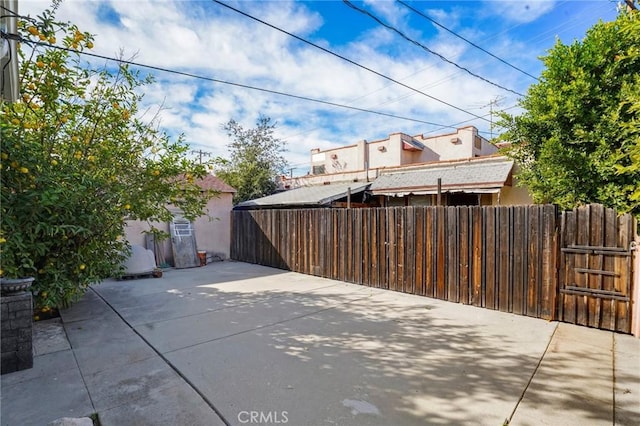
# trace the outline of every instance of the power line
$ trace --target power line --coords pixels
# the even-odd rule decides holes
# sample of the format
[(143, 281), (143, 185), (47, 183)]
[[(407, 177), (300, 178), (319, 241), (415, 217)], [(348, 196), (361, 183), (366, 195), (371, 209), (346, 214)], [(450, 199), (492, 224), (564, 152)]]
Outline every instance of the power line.
[(383, 116), (398, 119), (436, 126), (444, 126), (440, 123), (436, 123), (428, 121), (362, 108), (337, 103), (279, 91), (233, 82), (218, 79), (166, 68), (141, 63), (129, 60), (121, 59), (84, 51), (80, 51), (62, 46), (54, 45), (39, 41), (29, 40), (17, 35), (2, 33), (2, 38), (10, 38), (27, 44), (31, 44), (53, 48), (105, 60), (154, 70), (188, 77), (253, 90), (277, 95), (320, 104)]
[(484, 118), (447, 102), (405, 84), (388, 76), (363, 65), (321, 46), (269, 23), (253, 16), (241, 10), (235, 8), (218, 0), (211, 0), (214, 2), (246, 17), (269, 27), (285, 34), (293, 38), (323, 51), (329, 54), (376, 75), (415, 92), (423, 95), (431, 99), (455, 109), (483, 120), (488, 121)]
[(401, 0), (395, 0), (397, 2), (425, 19), (429, 20), (429, 21), (453, 35), (461, 39), (469, 44), (494, 58), (508, 66), (538, 81), (539, 79), (533, 75), (525, 71), (490, 52), (478, 45), (446, 27), (441, 24), (420, 11), (414, 8)]
[[(444, 126), (437, 128), (425, 133), (425, 134), (429, 134), (437, 132), (441, 130), (444, 130), (448, 128), (456, 128), (462, 124), (464, 124), (476, 120), (474, 119), (470, 119), (462, 121), (453, 124), (449, 126)], [(521, 106), (518, 104), (503, 109), (499, 111), (502, 112), (510, 110)], [(485, 114), (484, 117), (492, 116), (494, 112), (493, 111), (488, 114)], [(478, 133), (490, 134), (490, 132), (484, 131), (480, 131), (479, 129)]]
[(411, 38), (395, 27), (386, 23), (368, 11), (355, 5), (348, 0), (343, 0), (343, 3), (360, 13), (368, 16), (382, 26), (396, 33), (409, 42), (421, 48), (427, 52), (438, 57), (443, 61), (448, 63), (467, 73), (472, 76), (501, 89), (515, 94), (519, 96), (524, 96), (524, 95), (511, 89), (505, 87), (475, 73), (442, 55), (419, 42)]

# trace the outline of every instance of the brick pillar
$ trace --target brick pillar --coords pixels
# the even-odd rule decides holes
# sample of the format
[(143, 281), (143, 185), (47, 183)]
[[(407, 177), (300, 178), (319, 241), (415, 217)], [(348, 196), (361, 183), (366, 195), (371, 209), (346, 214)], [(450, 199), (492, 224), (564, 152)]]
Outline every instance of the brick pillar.
[(1, 344), (1, 374), (27, 369), (33, 367), (32, 332), (33, 311), (32, 304), (32, 295), (29, 291), (17, 294), (4, 296), (0, 297), (1, 307), (1, 332), (0, 336)]

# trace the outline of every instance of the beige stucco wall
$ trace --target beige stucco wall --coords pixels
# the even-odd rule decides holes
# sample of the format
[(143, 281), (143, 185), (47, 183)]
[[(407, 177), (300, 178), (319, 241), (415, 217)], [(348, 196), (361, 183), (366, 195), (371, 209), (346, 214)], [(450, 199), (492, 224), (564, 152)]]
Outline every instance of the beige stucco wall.
[[(457, 159), (464, 159), (497, 153), (497, 148), (481, 137), (481, 148), (476, 148), (474, 141), (479, 136), (477, 129), (471, 125), (446, 134), (434, 136), (426, 136), (422, 135), (412, 136), (398, 132), (390, 134), (388, 138), (370, 142), (364, 140), (352, 145), (326, 150), (314, 149), (311, 153), (311, 166), (325, 165), (325, 174), (362, 171), (367, 168), (371, 169), (393, 167), (410, 164)], [(414, 139), (424, 144), (426, 148), (421, 151), (403, 150), (403, 139)]]
[[(474, 143), (478, 133), (476, 127), (468, 126), (446, 134), (434, 136), (425, 136), (421, 135), (413, 136), (401, 133), (390, 134), (388, 138), (369, 142), (362, 140), (352, 145), (326, 150), (315, 149), (311, 150), (311, 166), (317, 166), (324, 165), (326, 173), (290, 178), (284, 176), (279, 184), (282, 189), (293, 189), (301, 186), (316, 185), (328, 182), (358, 180), (375, 179), (382, 169), (414, 164), (456, 159), (464, 159), (497, 153), (497, 148), (482, 137), (480, 149), (476, 148)], [(424, 144), (425, 148), (421, 150), (403, 150), (403, 138), (409, 140), (414, 139)]]
[(527, 189), (523, 187), (517, 186), (504, 186), (501, 190), (499, 197), (499, 203), (497, 198), (493, 204), (508, 205), (526, 205), (533, 204), (533, 200)]
[(197, 219), (194, 223), (194, 227), (196, 235), (197, 249), (209, 252), (223, 254), (225, 259), (229, 258), (230, 254), (231, 232), (231, 225), (232, 193), (222, 193), (219, 197), (211, 200), (207, 206), (207, 214)]
[[(219, 196), (210, 200), (206, 207), (205, 214), (196, 220), (193, 225), (196, 238), (197, 250), (205, 250), (210, 254), (219, 254), (225, 259), (229, 258), (230, 254), (231, 230), (231, 223), (232, 197), (232, 193), (221, 193)], [(125, 236), (131, 245), (140, 245), (146, 248), (144, 231), (148, 231), (152, 225), (156, 228), (169, 233), (169, 223), (150, 223), (139, 221), (127, 221), (127, 227), (125, 231)], [(170, 239), (163, 242), (164, 255), (165, 259), (171, 264), (173, 259), (170, 242)]]
[(430, 137), (420, 136), (415, 136), (416, 139), (424, 144), (434, 152), (438, 157), (434, 159), (425, 149), (422, 154), (418, 162), (424, 162), (438, 160), (442, 161), (446, 160), (461, 159), (493, 154), (497, 152), (497, 148), (491, 144), (485, 139), (481, 137), (481, 144), (479, 149), (474, 146), (475, 139), (478, 134), (477, 129), (471, 126), (458, 129), (454, 132)]
[(362, 160), (360, 151), (357, 144), (348, 146), (324, 151), (316, 152), (312, 152), (311, 158), (312, 170), (314, 166), (325, 165), (325, 174), (340, 173), (348, 171), (353, 171), (362, 170), (361, 164)]

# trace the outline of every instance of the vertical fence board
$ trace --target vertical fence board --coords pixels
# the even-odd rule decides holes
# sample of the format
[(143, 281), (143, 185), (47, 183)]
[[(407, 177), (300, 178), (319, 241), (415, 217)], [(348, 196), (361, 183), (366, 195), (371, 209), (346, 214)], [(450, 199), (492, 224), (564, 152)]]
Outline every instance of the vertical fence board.
[(404, 291), (404, 278), (405, 260), (404, 256), (405, 250), (405, 215), (406, 209), (401, 207), (396, 209), (396, 237), (397, 241), (396, 258), (397, 265), (396, 266), (396, 280), (395, 287), (396, 291)]
[(458, 239), (459, 233), (458, 226), (457, 207), (446, 207), (447, 226), (446, 235), (446, 253), (445, 272), (446, 280), (445, 295), (444, 299), (455, 302), (459, 302), (458, 293), (458, 285), (459, 287), (458, 275), (460, 262), (458, 256)]
[(404, 219), (406, 225), (404, 229), (404, 251), (403, 255), (404, 261), (403, 277), (404, 285), (403, 291), (412, 294), (416, 294), (415, 287), (415, 282), (416, 260), (417, 255), (416, 250), (416, 234), (415, 211), (415, 207), (409, 207), (404, 210)]
[(380, 229), (381, 211), (378, 209), (372, 209), (368, 214), (370, 226), (370, 237), (369, 260), (370, 268), (368, 281), (368, 285), (377, 288), (381, 286), (381, 279), (380, 274), (381, 264), (384, 260), (380, 255), (380, 251), (379, 246), (381, 242), (380, 235)]
[(362, 276), (362, 282), (364, 285), (371, 286), (371, 236), (373, 227), (372, 223), (375, 210), (367, 210), (363, 212), (362, 237), (362, 257), (363, 261)]
[(510, 245), (510, 235), (512, 227), (511, 214), (511, 209), (508, 207), (499, 207), (497, 210), (498, 214), (497, 221), (497, 242), (498, 246), (497, 251), (498, 255), (497, 264), (498, 264), (497, 271), (497, 309), (504, 312), (511, 312), (511, 296), (510, 292), (511, 284), (509, 280), (510, 269), (510, 259), (512, 251)]
[(512, 270), (512, 313), (522, 314), (525, 312), (524, 305), (524, 264), (524, 256), (526, 249), (526, 240), (523, 231), (525, 223), (524, 215), (525, 207), (518, 206), (513, 208), (513, 231), (512, 233), (513, 241), (512, 245), (513, 249), (513, 254), (511, 266)]
[(543, 228), (543, 239), (542, 243), (543, 260), (542, 269), (543, 281), (542, 296), (539, 316), (544, 319), (551, 320), (556, 319), (556, 309), (558, 286), (557, 260), (559, 256), (559, 248), (557, 244), (558, 237), (557, 236), (558, 231), (556, 222), (557, 218), (557, 209), (553, 206), (543, 206), (544, 215)]
[(417, 207), (414, 211), (415, 215), (415, 244), (416, 264), (414, 277), (415, 287), (415, 293), (419, 295), (425, 295), (425, 252), (426, 248), (425, 223), (425, 207)]
[(484, 307), (491, 309), (496, 309), (495, 303), (496, 295), (496, 268), (497, 264), (496, 257), (496, 225), (495, 221), (496, 215), (496, 209), (484, 207), (483, 209), (484, 213), (485, 229), (486, 231), (484, 235), (485, 240), (484, 245), (485, 248), (484, 253), (485, 267), (484, 280), (485, 284)]
[[(629, 248), (633, 239), (633, 217), (629, 214), (618, 217), (619, 241), (618, 240), (619, 247)], [(631, 275), (632, 269), (631, 264), (633, 256), (627, 256), (623, 258), (619, 258), (618, 270), (620, 271), (619, 282), (619, 289), (631, 297)], [(630, 313), (631, 308), (629, 301), (618, 301), (616, 308), (616, 324), (615, 331), (629, 333), (631, 328)]]
[(424, 253), (425, 261), (424, 271), (425, 283), (425, 289), (424, 296), (434, 297), (435, 293), (435, 272), (436, 258), (435, 253), (436, 253), (434, 241), (435, 239), (434, 208), (425, 208), (424, 215), (425, 213), (425, 255)]
[(446, 234), (447, 224), (445, 219), (446, 217), (446, 212), (445, 207), (438, 206), (435, 209), (436, 222), (435, 222), (437, 237), (435, 248), (436, 252), (436, 269), (435, 292), (435, 297), (441, 299), (446, 299), (446, 252), (447, 254)]
[(387, 244), (386, 244), (388, 251), (387, 255), (388, 259), (388, 288), (391, 290), (396, 290), (396, 279), (397, 267), (396, 248), (397, 244), (396, 229), (396, 209), (394, 208), (387, 209), (386, 216)]
[[(588, 245), (593, 246), (604, 246), (604, 206), (600, 205), (594, 205), (591, 209), (591, 214), (589, 226)], [(588, 303), (588, 312), (587, 325), (591, 327), (597, 327), (600, 325), (602, 305), (602, 298), (589, 298)], [(596, 274), (590, 274), (586, 273), (587, 287), (593, 289), (602, 290), (602, 275)], [(603, 255), (599, 254), (595, 254), (589, 257), (588, 264), (588, 268), (594, 270), (601, 270), (603, 267)]]
[(472, 250), (473, 250), (471, 262), (472, 262), (471, 285), (472, 299), (471, 304), (479, 307), (483, 306), (483, 248), (483, 207), (472, 207), (471, 210), (472, 218), (471, 222), (472, 228), (471, 234), (472, 242)]
[(378, 231), (380, 235), (380, 246), (378, 249), (380, 261), (380, 272), (381, 288), (389, 289), (389, 257), (388, 259), (389, 237), (387, 232), (388, 226), (388, 216), (387, 218), (388, 209), (377, 209), (379, 218), (378, 227)]
[(458, 230), (458, 238), (457, 245), (459, 248), (459, 265), (458, 280), (459, 284), (458, 295), (458, 301), (464, 304), (470, 304), (470, 270), (469, 266), (470, 262), (470, 244), (471, 244), (469, 232), (469, 208), (458, 208), (458, 221), (459, 225)]
[[(577, 238), (576, 243), (581, 246), (589, 246), (589, 240), (588, 225), (590, 221), (590, 206), (586, 206), (586, 208), (578, 209), (577, 220)], [(577, 302), (576, 323), (579, 325), (588, 325), (588, 296), (576, 296)], [(580, 273), (574, 274), (577, 287), (588, 288), (588, 278), (586, 274)], [(584, 268), (585, 269), (589, 267), (589, 255), (585, 256), (576, 256), (576, 267)]]
[(537, 206), (529, 211), (529, 224), (528, 228), (529, 244), (529, 253), (528, 257), (529, 261), (527, 267), (528, 273), (527, 296), (527, 309), (526, 314), (529, 316), (537, 316), (537, 310), (539, 293), (538, 289), (540, 276), (538, 270), (539, 254), (538, 239), (540, 238), (539, 229), (540, 212)]
[[(617, 227), (617, 215), (615, 211), (611, 209), (606, 209), (604, 220), (604, 247), (617, 247), (618, 242)], [(615, 300), (601, 300), (601, 310), (603, 325), (610, 329), (615, 329)], [(615, 284), (617, 280), (612, 276), (602, 276), (602, 289), (606, 291), (615, 291)], [(602, 269), (611, 271), (616, 270), (616, 258), (613, 256), (603, 256)]]

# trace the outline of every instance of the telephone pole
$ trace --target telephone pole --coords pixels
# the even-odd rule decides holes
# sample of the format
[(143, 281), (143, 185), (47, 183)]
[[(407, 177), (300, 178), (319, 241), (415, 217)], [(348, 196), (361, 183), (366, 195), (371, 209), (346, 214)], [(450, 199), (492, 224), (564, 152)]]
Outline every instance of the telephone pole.
[(490, 107), (490, 138), (493, 139), (493, 124), (494, 106), (498, 106), (500, 102), (505, 98), (501, 96), (496, 96), (495, 98), (491, 100), (488, 104), (485, 105), (481, 108)]
[(210, 152), (206, 152), (202, 150), (193, 150), (192, 149), (191, 154), (197, 154), (199, 157), (199, 164), (203, 164), (202, 163), (203, 156), (211, 157), (212, 154)]

